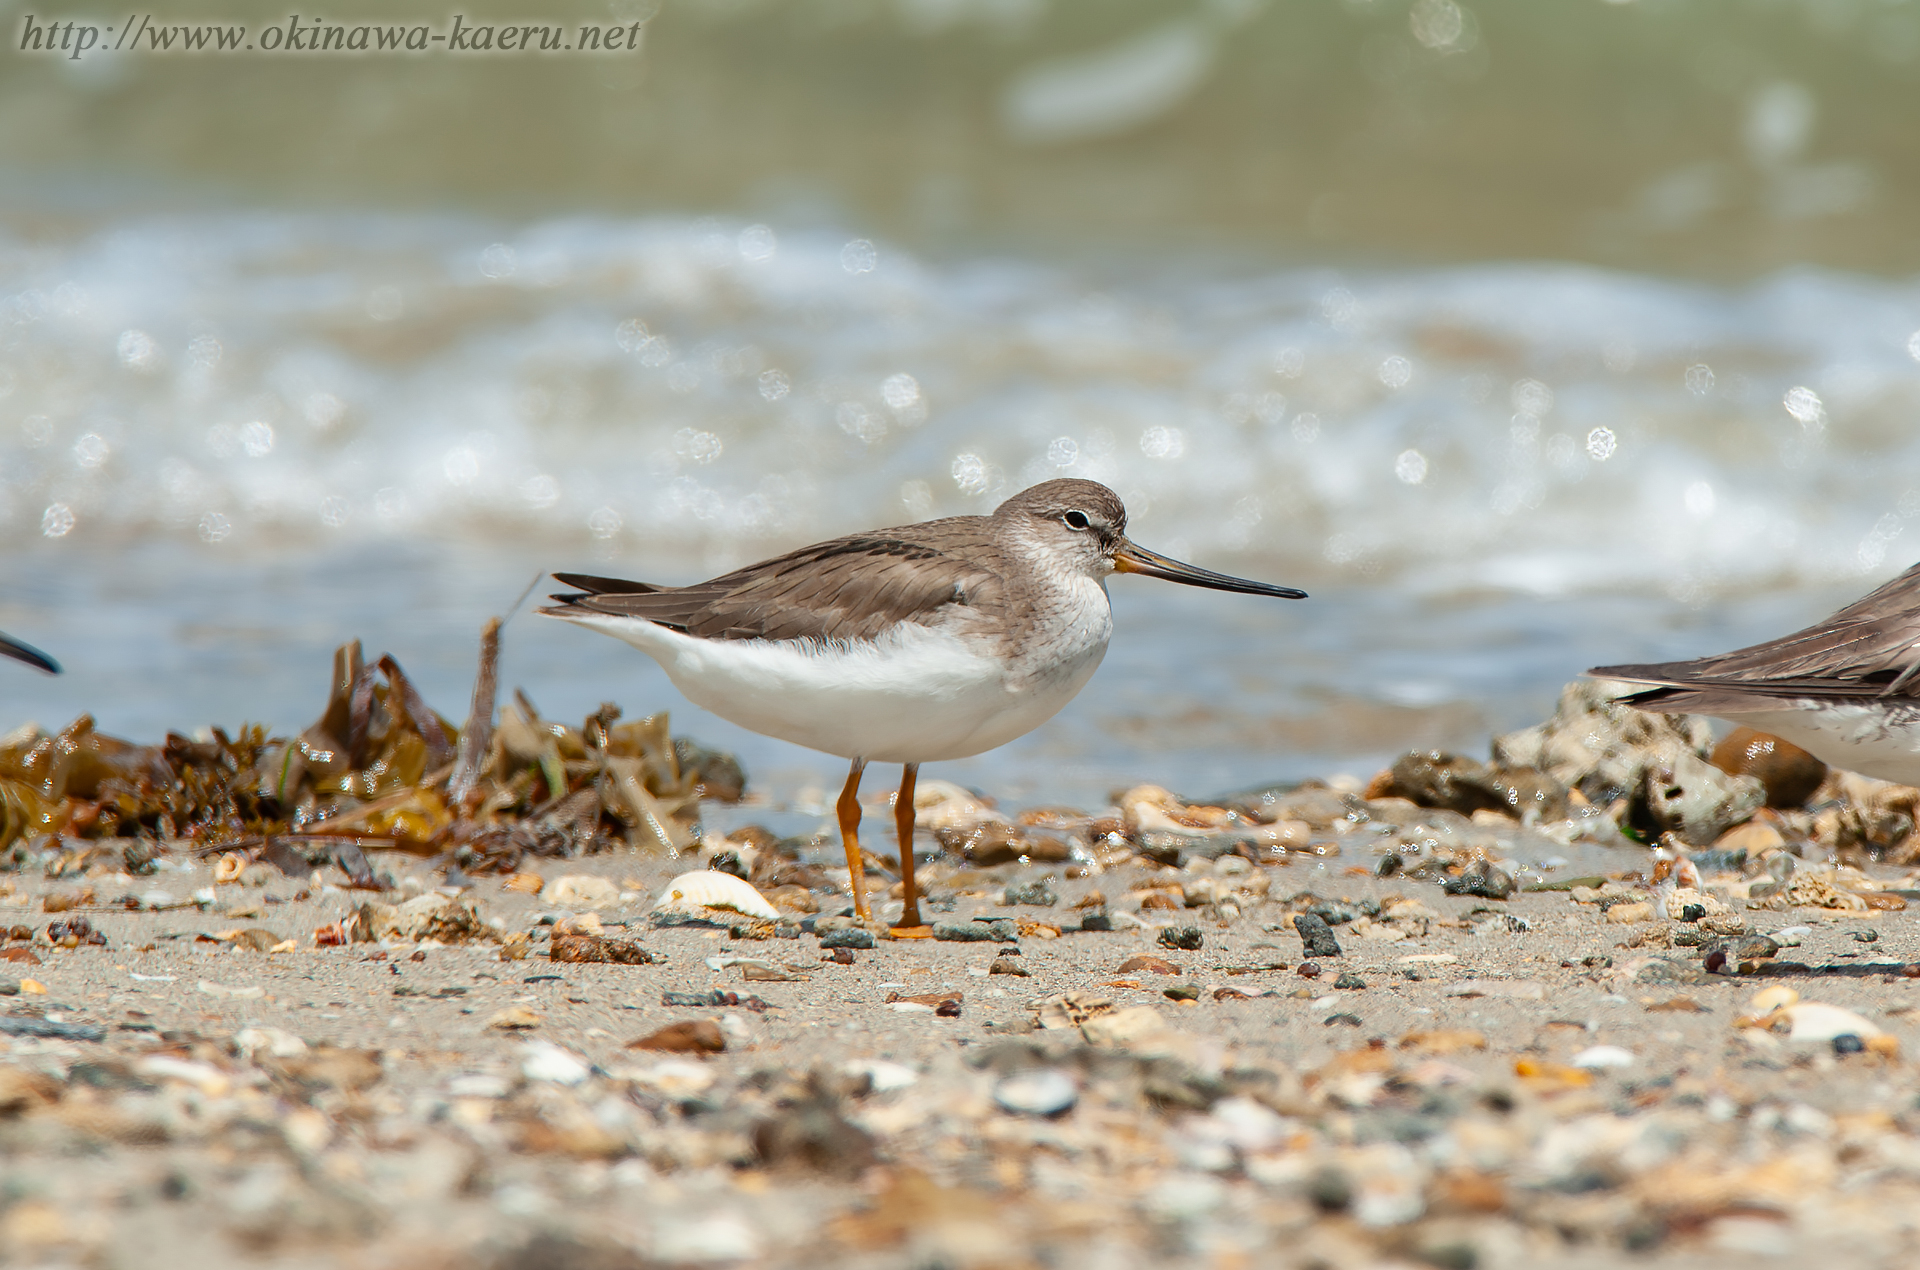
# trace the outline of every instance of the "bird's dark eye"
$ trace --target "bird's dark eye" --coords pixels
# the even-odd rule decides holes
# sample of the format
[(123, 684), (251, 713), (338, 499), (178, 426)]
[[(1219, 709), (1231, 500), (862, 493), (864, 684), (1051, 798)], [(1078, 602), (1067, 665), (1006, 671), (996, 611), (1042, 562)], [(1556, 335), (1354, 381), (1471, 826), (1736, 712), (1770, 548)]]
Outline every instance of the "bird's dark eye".
[(1064, 523), (1070, 528), (1076, 530), (1087, 530), (1090, 526), (1090, 519), (1081, 511), (1068, 511), (1062, 518)]

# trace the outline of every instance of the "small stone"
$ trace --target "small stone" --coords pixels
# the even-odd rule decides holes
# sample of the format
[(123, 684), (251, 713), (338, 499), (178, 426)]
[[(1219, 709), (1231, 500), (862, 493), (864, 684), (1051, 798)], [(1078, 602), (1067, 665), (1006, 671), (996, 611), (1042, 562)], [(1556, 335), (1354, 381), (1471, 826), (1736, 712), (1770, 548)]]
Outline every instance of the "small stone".
[(834, 947), (828, 957), (834, 964), (845, 965), (855, 964), (855, 958), (851, 949), (846, 947)]
[(1635, 924), (1651, 921), (1655, 917), (1652, 902), (1636, 900), (1612, 905), (1606, 909), (1605, 919), (1609, 924)]
[(503, 1030), (514, 1030), (537, 1028), (543, 1020), (541, 1015), (522, 1006), (512, 1006), (495, 1013), (489, 1020), (487, 1026), (492, 1029)]
[(1832, 1048), (1837, 1055), (1845, 1055), (1863, 1053), (1866, 1049), (1866, 1043), (1861, 1037), (1855, 1034), (1849, 1033), (1834, 1037), (1832, 1041)]
[(615, 906), (619, 901), (619, 889), (611, 880), (591, 875), (568, 875), (556, 878), (546, 883), (540, 895), (543, 902), (563, 907), (589, 910)]
[[(1311, 1203), (1322, 1212), (1339, 1212), (1349, 1207), (1353, 1198), (1353, 1187), (1344, 1172), (1334, 1166), (1328, 1165), (1315, 1170), (1307, 1180), (1306, 1194)], [(1351, 1016), (1334, 1016), (1337, 1019)]]
[(993, 1095), (995, 1102), (1003, 1109), (1014, 1114), (1048, 1117), (1058, 1116), (1072, 1109), (1078, 1101), (1078, 1087), (1070, 1076), (1056, 1069), (1049, 1068), (1015, 1074), (1004, 1078), (994, 1086)]
[(1085, 992), (1061, 993), (1040, 1001), (1035, 1006), (1040, 1027), (1048, 1029), (1061, 1029), (1081, 1026), (1089, 1020), (1113, 1012), (1114, 1006), (1110, 999)]
[(93, 887), (84, 887), (74, 890), (50, 893), (42, 899), (43, 910), (48, 913), (66, 912), (76, 908), (86, 907), (94, 903), (95, 893)]
[(1335, 980), (1334, 987), (1341, 990), (1364, 990), (1367, 986), (1366, 982), (1359, 976), (1351, 972), (1344, 972)]
[(932, 938), (937, 941), (978, 942), (999, 942), (999, 937), (987, 924), (972, 922), (935, 922), (932, 927)]
[(935, 837), (944, 849), (964, 855), (974, 866), (985, 868), (1012, 862), (1030, 854), (1033, 847), (1019, 826), (1002, 820), (987, 819), (968, 826), (942, 827), (934, 829)]
[(250, 928), (239, 932), (231, 941), (234, 946), (247, 949), (254, 952), (267, 952), (283, 941), (272, 931), (261, 928)]
[(1864, 943), (1873, 943), (1879, 940), (1879, 932), (1871, 928), (1853, 931), (1851, 936), (1854, 941)]
[(1162, 930), (1157, 941), (1160, 945), (1178, 950), (1191, 951), (1200, 949), (1203, 944), (1203, 933), (1196, 927), (1170, 927)]
[(820, 947), (824, 949), (874, 949), (877, 945), (876, 939), (870, 931), (857, 927), (848, 927), (829, 931), (820, 937)]
[(1326, 919), (1315, 914), (1304, 913), (1295, 916), (1294, 929), (1302, 938), (1305, 955), (1309, 957), (1332, 957), (1344, 955)]
[(1510, 875), (1489, 861), (1481, 859), (1468, 866), (1459, 876), (1446, 879), (1442, 884), (1443, 893), (1499, 900), (1508, 900), (1516, 887)]
[(1005, 904), (1010, 905), (1025, 905), (1043, 907), (1054, 907), (1059, 901), (1049, 878), (1042, 877), (1024, 885), (1007, 887), (1005, 893)]
[(725, 1036), (719, 1025), (711, 1020), (692, 1020), (670, 1024), (629, 1043), (627, 1048), (675, 1053), (721, 1053), (727, 1049)]
[(1644, 767), (1638, 787), (1629, 793), (1628, 823), (1657, 832), (1674, 832), (1693, 846), (1707, 847), (1734, 825), (1747, 820), (1766, 802), (1767, 793), (1759, 778), (1749, 775), (1730, 775), (1699, 758), (1691, 749), (1674, 748)]
[(1324, 1022), (1324, 1026), (1346, 1026), (1359, 1027), (1363, 1025), (1362, 1019), (1358, 1016), (1350, 1013), (1340, 1012), (1329, 1016)]
[(549, 961), (563, 963), (589, 963), (631, 965), (651, 965), (654, 959), (651, 953), (633, 941), (582, 935), (571, 936), (555, 934), (549, 942)]
[(1781, 946), (1769, 937), (1756, 935), (1727, 941), (1708, 952), (1702, 965), (1710, 973), (1731, 975), (1753, 972), (1763, 961), (1776, 955)]
[(1311, 979), (1318, 978), (1321, 973), (1321, 968), (1317, 963), (1310, 961), (1304, 961), (1296, 969), (1296, 974), (1300, 977)]
[(1142, 971), (1158, 974), (1178, 976), (1183, 973), (1181, 968), (1159, 957), (1145, 954), (1128, 958), (1117, 967), (1116, 973), (1125, 974)]
[(1730, 775), (1756, 777), (1765, 790), (1765, 806), (1777, 809), (1791, 809), (1803, 807), (1827, 776), (1827, 766), (1822, 760), (1778, 737), (1743, 726), (1735, 729), (1714, 748), (1709, 758), (1713, 766)]
[(994, 959), (989, 968), (989, 975), (1006, 975), (1022, 977), (1031, 977), (1031, 973), (1019, 959), (1005, 956), (999, 956)]
[(1153, 1007), (1142, 1005), (1098, 1015), (1087, 1020), (1082, 1026), (1082, 1033), (1091, 1044), (1106, 1047), (1123, 1047), (1159, 1034), (1165, 1030), (1165, 1022)]
[(1163, 995), (1170, 999), (1178, 1001), (1190, 1001), (1197, 1000), (1200, 995), (1200, 988), (1190, 984), (1183, 984), (1165, 989)]
[(1083, 932), (1109, 932), (1114, 929), (1111, 917), (1105, 913), (1090, 913), (1082, 918), (1079, 929)]
[(1680, 921), (1688, 923), (1699, 922), (1706, 914), (1706, 909), (1704, 905), (1696, 904), (1688, 904), (1683, 907), (1680, 914)]

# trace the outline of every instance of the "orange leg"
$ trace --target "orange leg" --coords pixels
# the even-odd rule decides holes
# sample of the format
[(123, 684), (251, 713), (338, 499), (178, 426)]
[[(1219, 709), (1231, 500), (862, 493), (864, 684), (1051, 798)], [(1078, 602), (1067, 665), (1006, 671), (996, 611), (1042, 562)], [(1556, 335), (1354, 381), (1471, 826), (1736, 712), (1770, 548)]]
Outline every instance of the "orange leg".
[(866, 760), (854, 759), (845, 785), (836, 806), (849, 869), (856, 916), (861, 921), (870, 920), (864, 880), (865, 867), (858, 837), (858, 829), (862, 813), (856, 797)]
[(902, 781), (896, 798), (895, 815), (899, 847), (901, 875), (904, 891), (904, 909), (897, 926), (903, 928), (917, 928), (923, 924), (918, 908), (913, 847), (914, 813), (914, 793), (918, 764), (907, 764), (904, 768)]

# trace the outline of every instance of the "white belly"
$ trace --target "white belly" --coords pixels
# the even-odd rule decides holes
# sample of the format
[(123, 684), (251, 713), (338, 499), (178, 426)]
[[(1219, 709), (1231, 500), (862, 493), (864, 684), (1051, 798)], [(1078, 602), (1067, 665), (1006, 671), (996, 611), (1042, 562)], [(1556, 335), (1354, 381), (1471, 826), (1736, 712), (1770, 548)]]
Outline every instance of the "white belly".
[(1838, 705), (1824, 702), (1802, 701), (1771, 710), (1741, 712), (1735, 720), (1794, 743), (1834, 767), (1912, 786), (1920, 786), (1920, 712), (1907, 707), (1884, 708), (1863, 703)]
[(1050, 662), (1041, 673), (1012, 674), (1007, 663), (955, 634), (905, 623), (878, 641), (849, 643), (700, 639), (639, 619), (585, 613), (555, 615), (621, 639), (653, 657), (688, 700), (750, 730), (839, 756), (881, 762), (917, 763), (973, 756), (1023, 735), (1055, 715), (1084, 685), (1104, 656), (1108, 627)]

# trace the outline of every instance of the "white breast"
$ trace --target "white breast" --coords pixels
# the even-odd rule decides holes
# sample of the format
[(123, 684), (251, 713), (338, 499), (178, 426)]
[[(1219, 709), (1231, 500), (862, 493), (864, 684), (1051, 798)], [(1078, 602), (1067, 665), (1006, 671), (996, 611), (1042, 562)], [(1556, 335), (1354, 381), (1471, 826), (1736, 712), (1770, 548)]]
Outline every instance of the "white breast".
[(970, 757), (1023, 735), (1056, 714), (1082, 687), (1101, 661), (1112, 628), (1103, 587), (1088, 581), (1099, 598), (1097, 619), (1081, 596), (1060, 641), (1012, 661), (992, 655), (990, 642), (913, 624), (901, 624), (878, 640), (849, 642), (698, 639), (640, 619), (588, 613), (554, 615), (619, 638), (653, 657), (688, 700), (750, 730), (846, 758), (907, 763)]

